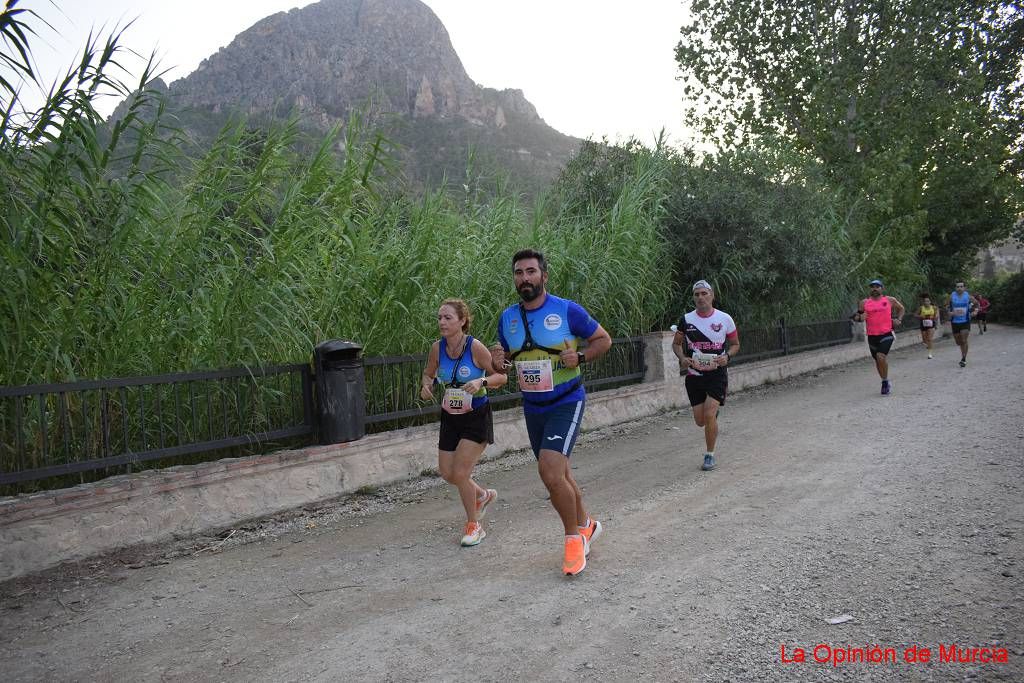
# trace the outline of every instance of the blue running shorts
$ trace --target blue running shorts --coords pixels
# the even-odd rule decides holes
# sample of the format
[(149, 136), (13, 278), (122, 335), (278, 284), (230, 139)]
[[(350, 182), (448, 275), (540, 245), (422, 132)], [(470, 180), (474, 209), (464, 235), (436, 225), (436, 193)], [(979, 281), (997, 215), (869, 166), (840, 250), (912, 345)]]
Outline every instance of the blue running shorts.
[(532, 450), (537, 458), (541, 449), (553, 450), (569, 457), (576, 441), (584, 411), (585, 399), (560, 405), (544, 412), (524, 414)]

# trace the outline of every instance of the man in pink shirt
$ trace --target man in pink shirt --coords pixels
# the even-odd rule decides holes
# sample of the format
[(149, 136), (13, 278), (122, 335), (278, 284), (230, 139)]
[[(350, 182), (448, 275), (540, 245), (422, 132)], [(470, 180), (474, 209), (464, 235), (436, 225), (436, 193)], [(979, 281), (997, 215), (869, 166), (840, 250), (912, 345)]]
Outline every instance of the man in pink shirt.
[(891, 391), (891, 384), (888, 378), (888, 365), (887, 356), (895, 339), (893, 327), (901, 325), (905, 309), (904, 305), (894, 297), (882, 295), (883, 285), (881, 280), (875, 279), (870, 282), (870, 296), (860, 302), (857, 313), (851, 316), (853, 320), (866, 322), (866, 333), (870, 352), (875, 361), (877, 371), (882, 381), (881, 394), (888, 395)]

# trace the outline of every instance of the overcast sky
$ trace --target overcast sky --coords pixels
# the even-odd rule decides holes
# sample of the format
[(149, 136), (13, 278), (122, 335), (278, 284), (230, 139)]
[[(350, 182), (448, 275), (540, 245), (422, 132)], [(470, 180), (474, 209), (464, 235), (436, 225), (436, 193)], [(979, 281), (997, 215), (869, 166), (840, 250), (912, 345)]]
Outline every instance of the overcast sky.
[[(485, 87), (521, 89), (549, 125), (573, 136), (618, 139), (633, 136), (650, 143), (659, 129), (665, 128), (675, 143), (689, 143), (682, 110), (682, 94), (673, 53), (686, 12), (680, 0), (500, 0), (424, 0), (442, 20), (470, 77)], [(18, 7), (37, 11), (56, 31), (40, 26), (32, 44), (37, 63), (48, 83), (61, 74), (75, 61), (91, 29), (109, 29), (135, 19), (120, 44), (148, 56), (155, 51), (169, 82), (189, 74), (202, 61), (264, 16), (312, 3), (305, 0), (23, 0)], [(102, 113), (109, 113), (117, 103), (101, 104)]]

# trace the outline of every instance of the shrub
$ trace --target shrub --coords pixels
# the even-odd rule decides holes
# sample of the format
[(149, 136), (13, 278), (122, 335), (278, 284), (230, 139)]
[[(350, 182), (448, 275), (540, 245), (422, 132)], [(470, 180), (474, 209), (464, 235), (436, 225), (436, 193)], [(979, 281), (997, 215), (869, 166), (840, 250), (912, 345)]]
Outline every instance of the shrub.
[(987, 297), (992, 304), (991, 313), (991, 319), (1001, 323), (1024, 324), (1024, 273), (1016, 273), (999, 280)]

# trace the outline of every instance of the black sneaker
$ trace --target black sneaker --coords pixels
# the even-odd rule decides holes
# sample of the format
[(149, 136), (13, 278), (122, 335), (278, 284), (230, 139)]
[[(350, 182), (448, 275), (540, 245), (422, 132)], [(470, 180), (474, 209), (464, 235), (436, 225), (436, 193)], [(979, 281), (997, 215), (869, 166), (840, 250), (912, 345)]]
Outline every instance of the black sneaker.
[(881, 386), (881, 395), (889, 395), (891, 392), (891, 385), (889, 381), (883, 379)]
[(963, 368), (966, 367), (966, 359), (961, 359), (959, 362), (959, 367)]

